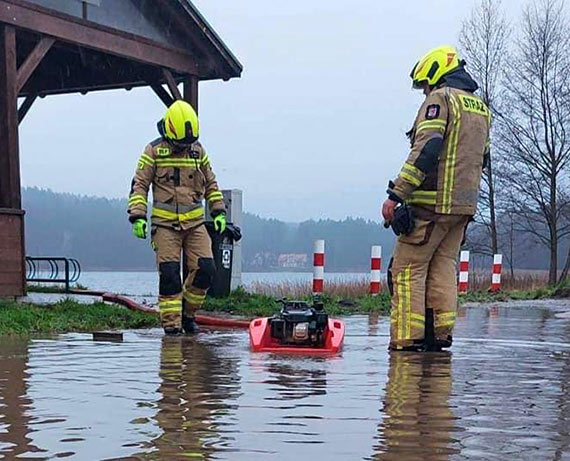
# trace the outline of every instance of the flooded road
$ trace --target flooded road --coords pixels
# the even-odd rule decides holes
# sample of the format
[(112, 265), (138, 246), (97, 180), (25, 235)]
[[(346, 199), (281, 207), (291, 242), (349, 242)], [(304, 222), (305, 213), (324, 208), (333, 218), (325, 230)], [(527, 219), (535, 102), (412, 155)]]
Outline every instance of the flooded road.
[(347, 333), (343, 355), (332, 359), (288, 357), (249, 353), (246, 331), (204, 332), (196, 338), (164, 338), (159, 330), (126, 333), (124, 343), (93, 342), (90, 335), (70, 334), (51, 339), (0, 339), (0, 454), (6, 458), (133, 459), (276, 459), (403, 460), (502, 459), (570, 459), (570, 319), (556, 314), (569, 309), (568, 303), (521, 304), (504, 307), (462, 309), (457, 322), (455, 343), (450, 353), (388, 353), (388, 318), (357, 316), (346, 319)]

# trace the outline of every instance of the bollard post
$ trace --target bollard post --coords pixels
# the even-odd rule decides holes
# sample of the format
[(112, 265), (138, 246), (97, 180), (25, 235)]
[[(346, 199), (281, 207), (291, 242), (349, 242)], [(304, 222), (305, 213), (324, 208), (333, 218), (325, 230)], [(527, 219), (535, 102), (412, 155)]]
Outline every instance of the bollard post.
[(314, 244), (313, 273), (313, 295), (316, 296), (323, 294), (324, 282), (324, 274), (325, 252), (325, 240), (316, 240)]
[(492, 281), (490, 291), (495, 292), (500, 291), (501, 287), (501, 282), (502, 260), (502, 254), (494, 254), (493, 268)]
[(461, 251), (460, 256), (459, 281), (459, 293), (467, 293), (468, 289), (469, 264), (470, 251)]
[(373, 296), (380, 294), (381, 284), (381, 274), (381, 255), (382, 247), (378, 245), (374, 245), (371, 249), (371, 265), (370, 288), (370, 294), (375, 295)]

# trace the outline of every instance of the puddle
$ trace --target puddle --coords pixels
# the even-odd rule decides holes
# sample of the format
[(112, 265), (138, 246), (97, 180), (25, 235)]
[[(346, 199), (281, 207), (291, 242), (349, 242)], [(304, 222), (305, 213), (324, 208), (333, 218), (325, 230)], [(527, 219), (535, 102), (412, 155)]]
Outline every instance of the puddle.
[(90, 335), (70, 334), (51, 339), (0, 338), (0, 454), (7, 458), (133, 459), (309, 459), (369, 460), (384, 459), (570, 459), (570, 320), (559, 317), (561, 306), (521, 306), (462, 309), (456, 324), (456, 341), (450, 353), (388, 353), (388, 318), (357, 316), (346, 319), (347, 331), (343, 356), (333, 358), (309, 358), (249, 353), (246, 331), (204, 332), (196, 338), (164, 338), (160, 331), (126, 332), (123, 343), (93, 342)]

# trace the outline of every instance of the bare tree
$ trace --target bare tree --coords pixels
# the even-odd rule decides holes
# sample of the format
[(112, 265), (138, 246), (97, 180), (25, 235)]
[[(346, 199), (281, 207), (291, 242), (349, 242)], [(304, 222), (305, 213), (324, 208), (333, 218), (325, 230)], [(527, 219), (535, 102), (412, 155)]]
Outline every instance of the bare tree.
[(539, 242), (548, 247), (550, 254), (549, 283), (556, 284), (557, 278), (559, 241), (570, 233), (570, 227), (563, 214), (569, 205), (564, 189), (568, 187), (567, 173), (570, 162), (570, 46), (569, 24), (562, 0), (539, 0), (525, 8), (518, 38), (505, 73), (504, 96), (501, 101), (500, 108), (496, 107), (499, 144), (503, 154), (500, 164), (503, 193), (516, 217), (516, 224), (520, 230), (530, 233)]
[[(509, 26), (501, 8), (501, 0), (482, 0), (472, 11), (470, 17), (463, 22), (459, 39), (460, 49), (467, 62), (469, 70), (480, 85), (480, 95), (493, 112), (499, 94), (500, 80), (509, 31)], [(484, 172), (476, 220), (486, 228), (488, 235), (488, 243), (484, 245), (475, 245), (472, 250), (491, 255), (498, 253), (498, 240), (496, 208), (495, 185), (493, 174), (493, 162), (491, 156)]]

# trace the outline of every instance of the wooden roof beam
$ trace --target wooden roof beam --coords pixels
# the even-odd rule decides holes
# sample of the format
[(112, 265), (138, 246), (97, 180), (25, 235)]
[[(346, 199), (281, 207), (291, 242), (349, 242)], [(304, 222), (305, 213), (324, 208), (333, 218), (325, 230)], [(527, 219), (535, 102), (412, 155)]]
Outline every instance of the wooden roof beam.
[(27, 96), (18, 109), (18, 123), (20, 124), (23, 120), (33, 104), (37, 98), (38, 94), (31, 94)]
[(188, 53), (178, 48), (164, 46), (154, 41), (108, 27), (86, 22), (33, 4), (20, 3), (16, 0), (0, 0), (0, 22), (53, 37), (59, 41), (70, 43), (82, 46), (147, 64), (163, 67), (182, 73), (187, 73), (202, 76), (203, 70), (198, 62)]
[(55, 42), (55, 39), (51, 37), (42, 37), (35, 47), (18, 69), (17, 74), (17, 92), (19, 93), (34, 71)]
[(182, 96), (180, 92), (176, 82), (171, 72), (167, 69), (163, 69), (162, 72), (164, 77), (166, 81), (166, 83), (174, 100), (181, 100)]
[(167, 92), (161, 84), (156, 82), (152, 82), (154, 83), (150, 83), (150, 86), (155, 93), (168, 108), (174, 101), (174, 100), (171, 95)]

